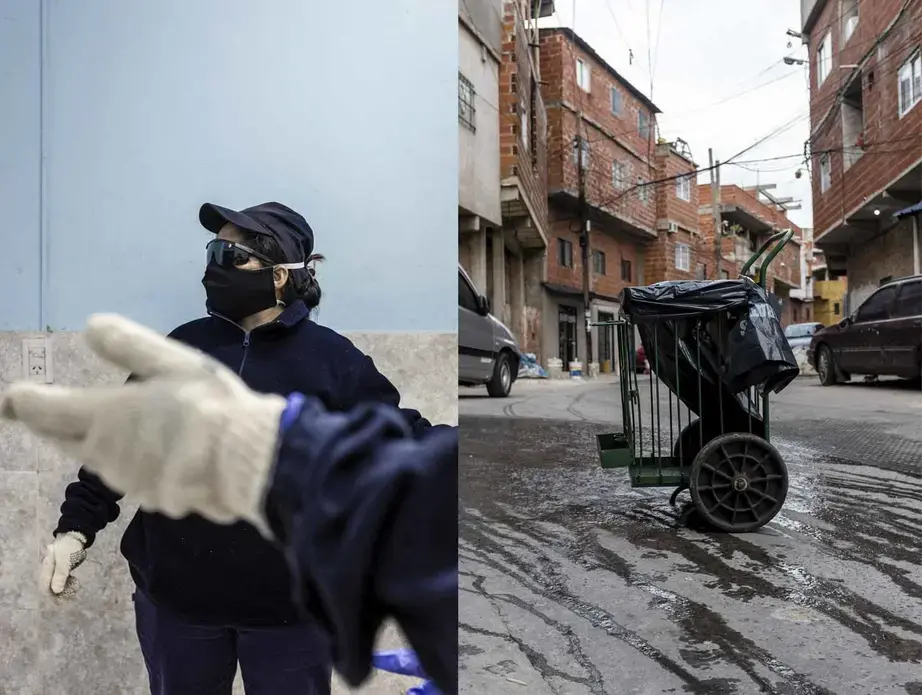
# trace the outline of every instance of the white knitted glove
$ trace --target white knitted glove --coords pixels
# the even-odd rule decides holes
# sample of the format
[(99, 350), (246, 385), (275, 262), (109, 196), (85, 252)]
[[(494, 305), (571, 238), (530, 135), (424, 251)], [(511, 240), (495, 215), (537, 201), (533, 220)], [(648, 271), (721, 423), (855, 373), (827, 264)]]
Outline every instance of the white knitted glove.
[(78, 532), (71, 531), (56, 536), (54, 541), (46, 547), (46, 553), (41, 567), (40, 580), (40, 585), (43, 590), (49, 590), (56, 595), (64, 592), (72, 572), (85, 560), (87, 539), (84, 535)]
[(117, 387), (66, 388), (25, 382), (12, 385), (0, 400), (0, 416), (21, 422), (96, 472), (112, 489), (137, 498), (143, 508), (178, 518), (194, 511), (217, 523), (232, 523), (240, 518), (253, 524), (269, 537), (262, 510), (264, 490), (276, 456), (280, 417), (287, 403), (283, 397), (253, 393), (232, 371), (210, 357), (120, 316), (100, 313), (89, 320), (85, 338), (96, 354), (140, 379)]

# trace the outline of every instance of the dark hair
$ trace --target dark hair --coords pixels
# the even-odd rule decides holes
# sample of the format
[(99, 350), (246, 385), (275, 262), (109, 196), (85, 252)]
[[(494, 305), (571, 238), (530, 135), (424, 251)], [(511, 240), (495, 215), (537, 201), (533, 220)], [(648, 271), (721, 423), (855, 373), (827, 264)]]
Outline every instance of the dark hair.
[[(298, 299), (302, 300), (310, 311), (319, 306), (322, 295), (321, 289), (315, 275), (314, 269), (308, 267), (302, 270), (289, 270), (289, 279), (283, 290), (282, 301), (288, 304)], [(281, 264), (301, 260), (286, 258), (279, 245), (274, 238), (265, 235), (248, 233), (244, 232), (245, 244), (276, 263)], [(306, 260), (307, 264), (325, 260), (324, 256), (320, 254), (311, 254)]]

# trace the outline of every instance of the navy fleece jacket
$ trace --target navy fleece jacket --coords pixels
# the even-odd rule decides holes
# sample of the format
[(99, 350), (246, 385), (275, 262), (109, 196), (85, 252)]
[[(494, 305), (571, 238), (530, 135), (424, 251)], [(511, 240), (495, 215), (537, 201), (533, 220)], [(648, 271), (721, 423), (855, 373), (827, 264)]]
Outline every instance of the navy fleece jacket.
[[(304, 616), (292, 602), (292, 580), (283, 553), (250, 525), (242, 522), (227, 526), (216, 525), (196, 515), (177, 520), (140, 510), (130, 523), (120, 545), (136, 585), (157, 604), (194, 623), (248, 626), (279, 626), (303, 622)], [(368, 401), (398, 407), (400, 396), (394, 386), (377, 370), (372, 361), (344, 337), (311, 321), (306, 306), (300, 301), (287, 308), (277, 320), (247, 333), (226, 319), (211, 317), (190, 322), (174, 330), (169, 336), (205, 352), (231, 368), (255, 391), (287, 396), (295, 391), (317, 399), (329, 411), (345, 411)], [(86, 535), (91, 545), (97, 533), (118, 517), (120, 496), (107, 488), (98, 477), (81, 468), (77, 481), (67, 487), (56, 532), (77, 531)], [(416, 436), (432, 426), (414, 410), (401, 410), (402, 417)]]
[(458, 625), (458, 533), (457, 528), (458, 428), (436, 426), (415, 437), (398, 410), (377, 404), (363, 405), (347, 413), (327, 413), (314, 399), (308, 399), (299, 415), (283, 432), (277, 462), (269, 485), (264, 509), (276, 539), (285, 546), (294, 578), (295, 602), (320, 619), (332, 634), (337, 671), (352, 685), (358, 685), (368, 674), (375, 635), (385, 617), (395, 618), (419, 657), (424, 670), (446, 695), (457, 693)]

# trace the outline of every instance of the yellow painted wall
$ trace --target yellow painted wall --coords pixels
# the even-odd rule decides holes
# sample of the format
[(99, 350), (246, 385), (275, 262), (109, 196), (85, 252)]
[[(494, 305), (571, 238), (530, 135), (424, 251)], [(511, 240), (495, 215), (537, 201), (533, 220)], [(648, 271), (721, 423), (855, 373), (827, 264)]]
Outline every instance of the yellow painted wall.
[[(847, 279), (814, 281), (814, 301), (813, 305), (814, 321), (821, 323), (825, 326), (836, 324), (843, 319), (844, 300), (847, 290)], [(837, 304), (839, 311), (835, 311)]]

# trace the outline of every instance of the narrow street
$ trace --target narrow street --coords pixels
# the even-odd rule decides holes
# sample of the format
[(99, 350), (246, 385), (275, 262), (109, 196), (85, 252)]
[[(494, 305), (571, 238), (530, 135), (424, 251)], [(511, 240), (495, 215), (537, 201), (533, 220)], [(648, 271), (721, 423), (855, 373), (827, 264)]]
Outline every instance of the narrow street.
[(579, 695), (617, 693), (922, 693), (922, 395), (895, 382), (822, 388), (815, 379), (801, 378), (773, 400), (773, 441), (789, 465), (790, 489), (784, 511), (759, 532), (742, 536), (699, 529), (681, 509), (689, 495), (680, 496), (678, 511), (667, 503), (671, 489), (630, 489), (625, 471), (599, 468), (594, 434), (620, 429), (620, 397), (616, 381), (536, 383), (518, 382), (510, 399), (488, 399), (479, 389), (461, 390), (461, 610), (461, 663), (463, 692)]

